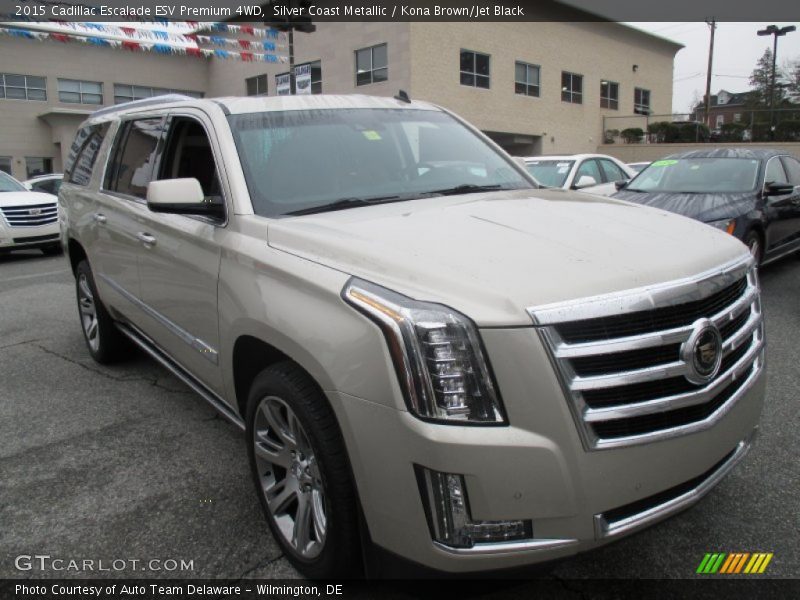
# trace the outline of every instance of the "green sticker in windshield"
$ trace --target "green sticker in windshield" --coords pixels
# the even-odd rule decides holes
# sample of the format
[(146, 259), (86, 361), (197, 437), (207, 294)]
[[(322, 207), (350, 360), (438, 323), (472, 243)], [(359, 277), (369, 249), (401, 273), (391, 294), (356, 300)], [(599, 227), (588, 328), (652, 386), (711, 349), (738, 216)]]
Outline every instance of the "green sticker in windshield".
[(382, 139), (380, 135), (377, 131), (371, 130), (365, 130), (362, 132), (365, 138), (371, 141), (378, 141)]
[(657, 167), (662, 167), (677, 164), (678, 160), (660, 160), (652, 163), (650, 166)]

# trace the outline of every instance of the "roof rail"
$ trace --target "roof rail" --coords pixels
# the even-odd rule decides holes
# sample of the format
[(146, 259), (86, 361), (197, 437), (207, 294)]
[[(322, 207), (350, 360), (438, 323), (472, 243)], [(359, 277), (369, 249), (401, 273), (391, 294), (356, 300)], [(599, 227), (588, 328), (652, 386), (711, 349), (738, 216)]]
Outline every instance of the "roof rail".
[(114, 113), (132, 108), (137, 108), (157, 105), (174, 102), (192, 100), (197, 99), (183, 94), (166, 94), (158, 96), (136, 100), (121, 103), (111, 106), (102, 108), (92, 113), (89, 118), (93, 118)]

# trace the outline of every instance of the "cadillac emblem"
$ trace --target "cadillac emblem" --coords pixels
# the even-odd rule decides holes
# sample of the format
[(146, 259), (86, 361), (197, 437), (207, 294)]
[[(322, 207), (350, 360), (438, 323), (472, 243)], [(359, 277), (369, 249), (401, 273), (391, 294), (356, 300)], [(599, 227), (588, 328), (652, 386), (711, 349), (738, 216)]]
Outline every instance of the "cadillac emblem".
[(721, 335), (717, 327), (708, 319), (699, 319), (692, 326), (692, 332), (688, 340), (681, 347), (681, 357), (688, 367), (687, 379), (691, 382), (697, 384), (705, 384), (712, 380), (718, 373), (721, 365), (723, 344)]
[(43, 209), (39, 208), (33, 208), (28, 211), (30, 216), (37, 216), (41, 215)]

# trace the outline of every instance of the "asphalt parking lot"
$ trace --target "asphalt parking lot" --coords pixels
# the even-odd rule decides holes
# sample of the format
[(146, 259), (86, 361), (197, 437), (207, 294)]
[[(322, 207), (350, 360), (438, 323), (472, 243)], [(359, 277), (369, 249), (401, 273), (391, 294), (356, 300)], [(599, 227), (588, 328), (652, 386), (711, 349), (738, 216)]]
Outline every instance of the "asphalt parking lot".
[[(66, 559), (149, 559), (193, 561), (192, 571), (124, 571), (117, 576), (242, 578), (249, 577), (298, 577), (267, 530), (249, 475), (243, 436), (175, 378), (143, 355), (133, 354), (128, 362), (108, 369), (94, 364), (86, 351), (78, 323), (72, 277), (64, 257), (44, 258), (37, 252), (0, 255), (0, 554), (0, 578), (76, 576), (75, 572), (17, 571), (14, 558), (20, 555), (45, 554)], [(800, 493), (800, 436), (797, 429), (800, 382), (800, 258), (791, 257), (764, 269), (761, 275), (768, 344), (768, 392), (759, 441), (744, 462), (699, 505), (640, 534), (601, 549), (545, 567), (541, 573), (558, 579), (692, 577), (705, 552), (774, 552), (766, 577), (800, 578)], [(88, 572), (86, 576), (108, 576), (114, 573)]]

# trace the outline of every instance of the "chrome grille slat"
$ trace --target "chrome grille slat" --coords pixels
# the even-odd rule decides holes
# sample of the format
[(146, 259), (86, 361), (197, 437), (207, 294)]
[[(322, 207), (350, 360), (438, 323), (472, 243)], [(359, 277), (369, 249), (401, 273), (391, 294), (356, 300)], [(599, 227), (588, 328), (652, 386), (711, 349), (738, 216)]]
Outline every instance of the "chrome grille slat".
[[(593, 450), (637, 444), (688, 433), (709, 427), (727, 413), (757, 378), (763, 366), (763, 329), (757, 277), (752, 259), (748, 256), (697, 277), (620, 293), (616, 301), (612, 295), (528, 309), (555, 366), (585, 447)], [(709, 321), (726, 336), (721, 342), (722, 367), (710, 382), (697, 383), (697, 374), (683, 351), (672, 361), (674, 349), (698, 339), (693, 332)], [(622, 323), (622, 327), (608, 328), (605, 339), (597, 339), (599, 323)], [(618, 316), (634, 312), (636, 327), (621, 322)], [(571, 340), (589, 339), (566, 344), (558, 327), (570, 332)], [(653, 323), (669, 323), (671, 328), (653, 332)], [(583, 336), (580, 330), (581, 322), (591, 327), (591, 333)], [(669, 317), (649, 319), (647, 310)]]
[[(57, 203), (53, 203), (25, 206), (13, 206), (0, 208), (0, 212), (8, 226), (13, 228), (37, 227), (57, 222), (58, 216), (58, 208)], [(38, 214), (31, 214), (32, 211)]]

